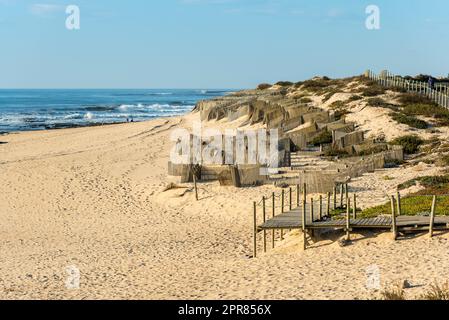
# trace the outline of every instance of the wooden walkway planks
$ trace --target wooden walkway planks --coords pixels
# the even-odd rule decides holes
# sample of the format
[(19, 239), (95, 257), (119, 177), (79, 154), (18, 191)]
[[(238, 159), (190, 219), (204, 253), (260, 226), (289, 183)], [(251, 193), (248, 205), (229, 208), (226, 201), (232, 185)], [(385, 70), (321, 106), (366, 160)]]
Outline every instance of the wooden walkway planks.
[[(303, 227), (301, 209), (299, 208), (295, 208), (270, 219), (258, 227), (258, 231), (277, 229), (300, 229)], [(391, 229), (392, 225), (392, 218), (387, 216), (382, 216), (374, 218), (368, 218), (350, 219), (350, 228), (369, 229)], [(397, 228), (413, 228), (428, 227), (430, 224), (430, 217), (422, 216), (398, 216), (396, 219)], [(307, 210), (306, 215), (306, 229), (346, 228), (346, 221), (344, 218), (340, 220), (333, 220), (311, 221), (310, 210)], [(435, 217), (435, 226), (444, 227), (449, 227), (449, 217), (441, 216), (443, 217)], [(315, 211), (314, 217), (316, 220), (317, 214)]]

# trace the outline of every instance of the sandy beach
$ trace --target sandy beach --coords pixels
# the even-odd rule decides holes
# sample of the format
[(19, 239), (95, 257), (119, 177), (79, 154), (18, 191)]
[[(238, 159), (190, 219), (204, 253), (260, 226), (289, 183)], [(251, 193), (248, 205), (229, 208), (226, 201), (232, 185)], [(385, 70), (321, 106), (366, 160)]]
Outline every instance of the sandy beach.
[[(383, 287), (397, 281), (408, 280), (414, 287), (406, 290), (407, 297), (416, 297), (435, 281), (442, 282), (449, 277), (449, 238), (443, 234), (430, 239), (425, 235), (393, 241), (390, 235), (362, 234), (350, 246), (340, 247), (336, 241), (340, 233), (316, 242), (304, 253), (299, 237), (292, 233), (272, 251), (251, 259), (252, 202), (277, 190), (271, 185), (253, 188), (220, 187), (218, 182), (200, 184), (200, 201), (194, 201), (194, 193), (179, 189), (162, 192), (168, 183), (167, 164), (172, 143), (169, 138), (172, 129), (187, 126), (194, 115), (183, 117), (97, 127), (18, 133), (0, 136), (0, 165), (0, 244), (2, 254), (0, 258), (0, 299), (347, 299), (376, 298), (377, 292), (367, 289), (367, 267), (378, 265)], [(422, 164), (423, 168), (392, 169), (387, 174), (398, 178), (393, 182), (383, 179), (384, 172), (368, 174), (356, 180), (355, 184), (364, 188), (364, 201), (381, 202), (398, 181), (438, 171), (433, 167)], [(70, 265), (80, 270), (80, 289), (67, 289), (66, 282)]]

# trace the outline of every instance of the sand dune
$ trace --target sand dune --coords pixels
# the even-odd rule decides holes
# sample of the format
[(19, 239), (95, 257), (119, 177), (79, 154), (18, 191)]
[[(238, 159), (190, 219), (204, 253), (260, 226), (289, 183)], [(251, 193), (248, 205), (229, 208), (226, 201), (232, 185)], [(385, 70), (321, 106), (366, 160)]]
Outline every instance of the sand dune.
[[(376, 293), (366, 288), (366, 268), (375, 263), (380, 268), (382, 284), (407, 279), (418, 287), (408, 290), (407, 295), (416, 296), (435, 280), (441, 281), (449, 277), (448, 239), (444, 234), (430, 240), (425, 236), (393, 242), (388, 235), (364, 234), (352, 245), (342, 248), (334, 241), (322, 239), (304, 252), (297, 236), (293, 233), (274, 250), (251, 260), (251, 202), (275, 190), (273, 186), (238, 189), (231, 187), (219, 187), (218, 183), (200, 183), (200, 202), (195, 202), (193, 193), (178, 189), (162, 192), (167, 183), (166, 168), (171, 144), (169, 134), (173, 128), (187, 124), (192, 120), (188, 117), (100, 127), (21, 133), (3, 136), (0, 148), (0, 299), (177, 299), (219, 299), (223, 298), (262, 299), (348, 299), (373, 297)], [(382, 200), (382, 190), (388, 193), (394, 183), (381, 178), (386, 174), (376, 173), (361, 178), (354, 183), (365, 188), (362, 198)], [(65, 283), (69, 275), (65, 270), (70, 265), (80, 270), (80, 289), (68, 289)], [(406, 177), (398, 172), (387, 174), (404, 179), (438, 169), (430, 167), (420, 171), (409, 169)], [(334, 234), (326, 239), (338, 240), (339, 234)]]

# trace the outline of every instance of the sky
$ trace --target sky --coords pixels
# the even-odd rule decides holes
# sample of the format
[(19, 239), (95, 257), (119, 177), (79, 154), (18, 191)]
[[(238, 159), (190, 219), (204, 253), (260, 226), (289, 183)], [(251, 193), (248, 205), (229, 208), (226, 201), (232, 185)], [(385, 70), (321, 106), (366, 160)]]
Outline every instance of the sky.
[[(447, 76), (449, 72), (449, 0), (374, 0), (368, 1), (346, 0), (85, 0), (56, 1), (48, 0), (0, 0), (0, 88), (251, 88), (260, 83), (272, 83), (282, 80), (299, 81), (318, 75), (335, 78), (361, 74), (367, 69), (378, 71), (387, 69), (396, 74), (417, 74), (422, 73)], [(367, 5), (376, 5), (380, 11), (380, 30), (368, 30), (364, 24), (369, 15), (365, 12)], [(67, 5), (77, 5), (80, 10), (80, 30), (66, 29)]]

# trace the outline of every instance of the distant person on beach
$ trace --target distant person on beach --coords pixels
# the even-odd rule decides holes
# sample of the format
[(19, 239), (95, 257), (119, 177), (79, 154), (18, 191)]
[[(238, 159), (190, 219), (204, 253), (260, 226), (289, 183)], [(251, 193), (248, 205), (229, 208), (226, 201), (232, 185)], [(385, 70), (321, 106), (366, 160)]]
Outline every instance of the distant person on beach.
[(431, 76), (430, 75), (428, 82), (430, 88), (433, 89), (434, 89), (435, 85), (435, 79)]

